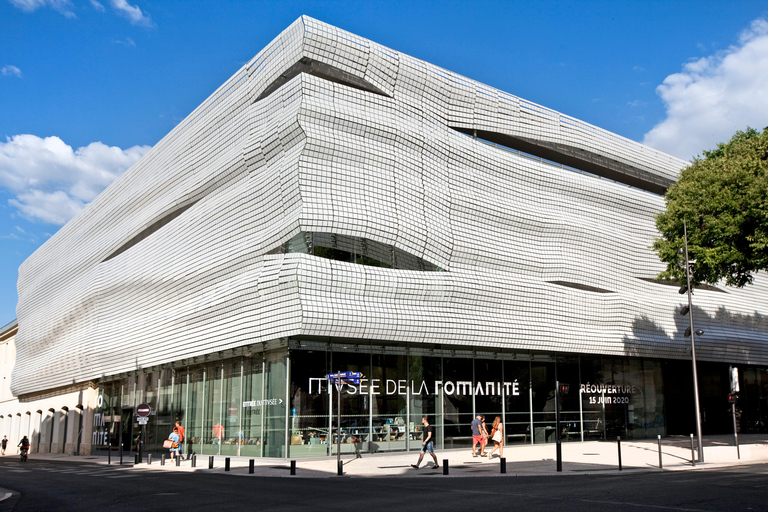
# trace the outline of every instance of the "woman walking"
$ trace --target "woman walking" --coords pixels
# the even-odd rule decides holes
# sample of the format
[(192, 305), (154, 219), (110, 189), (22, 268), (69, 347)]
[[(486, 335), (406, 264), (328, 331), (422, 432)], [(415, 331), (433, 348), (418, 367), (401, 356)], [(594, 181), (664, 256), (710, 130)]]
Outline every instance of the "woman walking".
[(178, 431), (178, 427), (174, 427), (172, 432), (169, 436), (168, 440), (170, 440), (171, 444), (169, 450), (170, 450), (171, 462), (175, 462), (175, 456), (179, 455), (180, 445), (180, 436)]
[(490, 459), (493, 453), (499, 448), (499, 456), (503, 459), (503, 450), (504, 438), (503, 431), (504, 427), (500, 417), (496, 416), (492, 424), (491, 439), (493, 441), (494, 445), (493, 449), (489, 452), (488, 458)]

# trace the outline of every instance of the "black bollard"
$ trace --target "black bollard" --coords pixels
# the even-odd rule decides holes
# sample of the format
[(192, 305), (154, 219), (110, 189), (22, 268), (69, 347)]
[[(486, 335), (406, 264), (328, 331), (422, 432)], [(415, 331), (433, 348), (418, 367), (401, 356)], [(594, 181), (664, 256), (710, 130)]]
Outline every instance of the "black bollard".
[(180, 454), (179, 456), (175, 457), (176, 465), (178, 467), (180, 466), (181, 458)]
[(139, 459), (139, 455), (137, 452), (135, 455), (135, 463), (136, 465), (140, 463)]
[(622, 471), (622, 467), (621, 448), (621, 441), (620, 436), (617, 436), (618, 459), (618, 467), (619, 471)]
[(164, 466), (165, 464), (165, 456), (163, 453), (161, 456), (161, 466)]
[(152, 454), (150, 453), (148, 454), (147, 455), (147, 464), (150, 465), (151, 465), (152, 461)]
[(562, 453), (561, 440), (558, 438), (556, 442), (556, 471), (558, 472), (562, 472)]
[(254, 459), (250, 459), (249, 462), (249, 474), (253, 474), (254, 472)]
[(659, 464), (659, 469), (663, 468), (662, 461), (662, 453), (661, 436), (657, 434), (658, 444)]
[(193, 455), (192, 458), (191, 467), (195, 468), (196, 466), (196, 455)]
[(290, 463), (290, 475), (296, 475), (296, 462), (295, 460), (291, 460)]
[(506, 458), (502, 457), (500, 459), (500, 472), (501, 474), (505, 474), (507, 473), (506, 462)]
[(693, 434), (690, 434), (691, 445), (692, 461), (692, 466), (695, 466), (696, 462), (695, 457), (695, 453), (694, 438)]
[(231, 458), (227, 457), (225, 459), (225, 471), (230, 471), (230, 459)]
[(209, 456), (209, 469), (213, 469), (214, 467), (214, 456)]
[(343, 461), (339, 460), (338, 462), (337, 471), (337, 476), (343, 476)]
[(443, 459), (443, 475), (449, 475), (449, 460), (447, 459)]

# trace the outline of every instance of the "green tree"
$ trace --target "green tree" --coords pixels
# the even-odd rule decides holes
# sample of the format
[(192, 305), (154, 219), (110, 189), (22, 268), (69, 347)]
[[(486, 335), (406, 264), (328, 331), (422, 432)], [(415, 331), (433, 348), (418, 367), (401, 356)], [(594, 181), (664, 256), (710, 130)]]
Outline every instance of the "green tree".
[(656, 216), (656, 225), (662, 236), (654, 241), (653, 248), (668, 268), (657, 277), (685, 282), (685, 274), (678, 262), (682, 257), (677, 252), (683, 245), (683, 220), (687, 222), (689, 258), (697, 261), (692, 267), (692, 283), (697, 284), (704, 282), (714, 284), (724, 279), (727, 285), (741, 287), (752, 283), (755, 271), (768, 270), (768, 127), (761, 132), (748, 128), (736, 133), (727, 144), (719, 143), (716, 149), (703, 152), (703, 158), (696, 158), (691, 165), (683, 170), (679, 181), (669, 188), (665, 196), (666, 210)]

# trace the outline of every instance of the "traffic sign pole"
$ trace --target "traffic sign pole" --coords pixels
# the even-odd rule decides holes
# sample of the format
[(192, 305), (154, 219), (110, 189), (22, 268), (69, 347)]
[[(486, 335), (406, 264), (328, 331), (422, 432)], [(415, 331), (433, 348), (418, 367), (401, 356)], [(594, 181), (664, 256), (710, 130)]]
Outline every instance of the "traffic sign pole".
[(340, 412), (341, 402), (341, 381), (339, 378), (337, 388), (337, 475), (339, 476), (343, 475), (343, 468), (341, 464), (340, 449), (341, 451), (341, 416)]
[(337, 476), (343, 476), (343, 467), (341, 461), (341, 388), (344, 383), (349, 383), (360, 384), (360, 380), (363, 376), (361, 372), (345, 371), (347, 372), (339, 372), (331, 374), (326, 374), (326, 378), (328, 381), (336, 386), (337, 394)]

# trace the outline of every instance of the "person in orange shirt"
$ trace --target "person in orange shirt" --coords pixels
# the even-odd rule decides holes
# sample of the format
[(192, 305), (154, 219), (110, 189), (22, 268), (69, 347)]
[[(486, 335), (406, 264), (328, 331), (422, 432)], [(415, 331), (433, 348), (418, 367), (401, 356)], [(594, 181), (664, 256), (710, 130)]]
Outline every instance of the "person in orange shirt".
[(175, 421), (175, 425), (178, 431), (179, 437), (179, 447), (178, 454), (180, 458), (182, 453), (182, 448), (185, 440), (184, 429), (185, 428), (181, 425), (180, 421)]
[(224, 431), (224, 427), (218, 423), (213, 426), (212, 431), (212, 438), (213, 436), (212, 443), (213, 445), (217, 445), (221, 444), (221, 441), (223, 437)]

